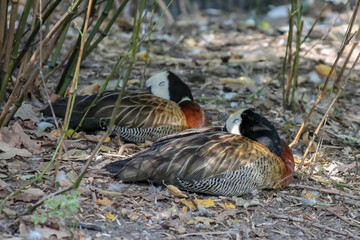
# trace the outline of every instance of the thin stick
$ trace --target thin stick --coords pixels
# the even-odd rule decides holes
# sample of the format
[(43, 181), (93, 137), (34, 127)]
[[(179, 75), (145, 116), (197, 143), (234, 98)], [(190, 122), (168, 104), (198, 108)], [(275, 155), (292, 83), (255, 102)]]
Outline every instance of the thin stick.
[[(10, 15), (9, 30), (7, 35), (5, 52), (5, 56), (4, 60), (3, 71), (6, 72), (9, 65), (12, 48), (13, 42), (14, 44), (15, 32), (15, 24), (17, 16), (18, 2), (18, 0), (12, 0), (11, 10)], [(0, 98), (0, 103), (2, 99), (3, 98)]]
[(360, 228), (360, 225), (355, 223), (353, 220), (354, 219), (345, 218), (347, 217), (342, 216), (334, 211), (330, 208), (326, 208), (326, 210), (333, 214), (350, 225), (355, 227)]
[[(50, 77), (58, 70), (63, 67), (66, 61), (67, 61), (71, 54), (74, 50), (76, 46), (76, 44), (75, 42), (71, 48), (70, 46), (70, 49), (67, 54), (63, 59), (60, 64), (59, 64), (55, 67), (47, 74), (45, 78), (45, 82), (47, 82)], [(49, 106), (51, 103), (49, 97), (48, 100)], [(51, 106), (50, 106), (51, 108), (53, 107)], [(53, 109), (52, 112), (54, 112)], [(54, 113), (53, 115), (55, 115)]]
[[(4, 62), (3, 67), (3, 71), (7, 73), (8, 69), (10, 62), (10, 58), (15, 35), (15, 25), (17, 14), (18, 4), (18, 0), (13, 0), (12, 2), (10, 15), (9, 30), (6, 37), (5, 46), (6, 44), (5, 51)], [(9, 77), (8, 78), (8, 74), (6, 74), (4, 78), (2, 81), (0, 91), (0, 102), (2, 102), (4, 98)]]
[(337, 57), (331, 68), (327, 77), (324, 84), (322, 91), (320, 92), (318, 97), (316, 101), (310, 111), (307, 115), (299, 130), (298, 131), (296, 136), (292, 143), (288, 146), (292, 147), (296, 144), (297, 144), (303, 131), (305, 126), (310, 118), (314, 110), (319, 103), (322, 99), (325, 93), (327, 86), (332, 75), (336, 67), (338, 62), (344, 51), (346, 46), (347, 46), (349, 41), (351, 38), (351, 34), (352, 28), (358, 12), (360, 5), (360, 0), (358, 0), (351, 19), (349, 24), (347, 32), (344, 38), (343, 44), (337, 54)]
[[(37, 59), (41, 49), (37, 49), (33, 54), (28, 63), (24, 71), (21, 75), (18, 82), (17, 82), (14, 88), (16, 88), (18, 84), (22, 85), (24, 81), (28, 78), (29, 74), (35, 63)], [(46, 36), (43, 42), (43, 45), (46, 46), (49, 41), (60, 27), (61, 27), (63, 22), (68, 21), (66, 20), (70, 18), (73, 13), (67, 11), (62, 17), (55, 25), (52, 29)], [(14, 102), (7, 101), (7, 102), (0, 116), (0, 126), (3, 126), (5, 115), (6, 115), (8, 110)], [(30, 87), (33, 83), (32, 81), (27, 81), (22, 92), (20, 97), (17, 99), (22, 99), (25, 94)], [(11, 115), (10, 118), (12, 117)]]
[[(354, 68), (360, 57), (360, 53), (359, 53), (356, 58), (351, 68), (348, 73), (342, 86), (339, 90), (337, 94), (333, 100), (329, 105), (326, 112), (325, 113), (316, 130), (315, 131), (313, 136), (303, 156), (302, 163), (299, 165), (298, 169), (300, 169), (310, 149), (310, 148), (318, 134), (321, 128), (324, 124), (327, 119), (327, 117), (332, 107), (333, 106), (340, 95), (345, 88), (346, 85)], [(358, 31), (356, 39), (356, 44), (357, 44), (360, 38), (360, 31)]]
[[(14, 68), (17, 67), (22, 58), (26, 52), (28, 52), (32, 43), (36, 37), (38, 32), (40, 28), (40, 24), (38, 21), (34, 29), (27, 40), (22, 50), (18, 56), (15, 56)], [(56, 8), (62, 1), (60, 0), (55, 0), (55, 1), (47, 10), (43, 15), (43, 21), (47, 21), (46, 20), (53, 12)], [(13, 70), (14, 69), (11, 69), (11, 74)]]
[[(4, 125), (7, 125), (17, 111), (21, 106), (23, 99), (25, 95), (30, 89), (38, 76), (40, 70), (41, 69), (37, 68), (35, 70), (28, 79), (20, 94), (20, 95), (15, 104), (11, 110), (5, 117), (4, 121), (3, 122)], [(54, 46), (59, 38), (58, 38), (61, 33), (61, 28), (56, 34), (53, 43), (49, 46), (48, 50), (43, 58), (43, 62), (47, 60), (51, 54)], [(21, 77), (23, 76), (23, 72), (19, 72), (18, 76), (19, 82), (23, 82), (26, 80)], [(9, 103), (9, 101), (14, 94), (12, 93), (8, 101)], [(20, 88), (23, 87), (19, 83)]]
[(174, 18), (171, 13), (172, 12), (168, 11), (168, 7), (166, 5), (163, 1), (164, 0), (156, 0), (156, 2), (160, 7), (163, 12), (165, 12), (165, 16), (166, 16), (169, 22), (167, 23), (170, 25), (171, 25), (175, 22)]
[[(89, 34), (87, 39), (86, 40), (84, 48), (85, 52), (83, 55), (84, 59), (87, 55), (87, 49), (89, 48), (90, 44), (93, 40), (96, 34), (99, 30), (101, 25), (103, 22), (107, 17), (112, 7), (114, 0), (111, 0), (107, 1), (105, 6), (101, 14), (93, 28)], [(97, 8), (100, 9), (100, 8), (101, 7)], [(124, 6), (124, 3), (123, 4)]]
[[(6, 48), (4, 44), (7, 33), (6, 34), (7, 18), (7, 7), (8, 1), (0, 1), (0, 58), (2, 58), (4, 49)], [(2, 61), (0, 61), (0, 71), (2, 68)], [(2, 73), (1, 73), (0, 78), (1, 80), (2, 74)]]
[(334, 228), (322, 225), (321, 224), (310, 221), (305, 220), (300, 218), (283, 215), (280, 215), (272, 214), (272, 216), (279, 219), (283, 219), (290, 220), (295, 222), (299, 222), (309, 224), (307, 225), (319, 228), (332, 232), (336, 233), (341, 235), (348, 236), (355, 238), (353, 235)]
[(292, 14), (293, 10), (293, 5), (290, 6), (292, 6), (288, 13), (289, 17), (289, 28), (287, 40), (286, 49), (282, 67), (282, 86), (283, 106), (284, 110), (288, 104), (288, 99), (290, 91), (290, 76), (292, 71), (287, 71), (288, 73), (286, 78), (285, 79), (285, 74), (287, 69), (291, 69), (292, 49), (292, 39), (293, 25), (293, 21), (294, 15)]
[[(44, 21), (46, 22), (45, 33), (47, 33), (49, 31), (53, 16), (55, 15), (53, 14), (51, 14), (47, 20), (48, 21)], [(48, 4), (47, 5), (46, 7), (45, 5), (43, 9), (40, 10), (43, 11), (45, 10), (48, 5), (49, 7), (49, 4), (51, 4), (53, 0), (49, 0)]]
[[(352, 46), (349, 53), (346, 58), (343, 64), (343, 66), (335, 81), (334, 80), (333, 89), (335, 88), (338, 88), (340, 81), (342, 78), (344, 72), (346, 68), (348, 61), (349, 63), (350, 58), (358, 43), (358, 41), (355, 41), (352, 45)], [(359, 28), (358, 31), (360, 30)]]
[[(12, 198), (16, 195), (21, 191), (23, 190), (34, 183), (42, 179), (43, 176), (48, 170), (53, 163), (55, 159), (56, 154), (61, 146), (61, 142), (64, 140), (65, 134), (64, 132), (61, 136), (59, 143), (50, 162), (48, 164), (38, 177), (35, 178), (26, 184), (22, 187), (19, 188), (15, 191), (10, 194), (1, 201), (0, 206), (0, 212), (2, 211), (4, 206), (6, 202), (7, 201)], [(67, 19), (68, 16), (71, 16), (72, 12), (67, 11), (54, 27), (47, 35), (44, 40), (43, 45), (50, 40), (50, 39), (56, 31), (54, 29), (58, 29), (61, 24), (63, 20)], [(39, 48), (33, 55), (31, 59), (34, 62), (31, 64), (34, 64), (35, 60), (39, 53)], [(75, 1), (72, 6), (76, 7), (77, 10), (77, 6), (81, 3), (79, 1)], [(25, 95), (21, 95), (19, 99), (20, 102), (24, 96)], [(36, 79), (31, 79), (32, 82)], [(34, 76), (38, 74), (36, 74), (31, 75)]]
[[(181, 235), (177, 235), (178, 238), (184, 238), (190, 236), (194, 236), (211, 235), (218, 235), (227, 234), (233, 231), (217, 231), (215, 232), (199, 232), (183, 234)], [(234, 232), (237, 232), (239, 231), (236, 231), (234, 228)]]
[[(26, 211), (24, 213), (20, 214), (20, 216), (32, 213), (32, 212), (46, 200), (52, 197), (79, 187), (80, 183), (92, 161), (103, 143), (106, 138), (111, 132), (111, 128), (109, 127), (97, 144), (91, 155), (82, 169), (77, 180), (75, 181), (73, 185), (70, 186), (63, 189), (58, 190), (58, 191), (43, 197), (43, 198), (36, 203)], [(122, 93), (120, 93), (114, 107), (116, 110), (119, 106), (122, 98)], [(110, 124), (115, 121), (115, 111), (113, 111), (112, 120), (111, 118)], [(155, 24), (151, 30), (150, 34), (153, 32), (159, 20), (155, 23)], [(56, 149), (54, 154), (53, 157), (54, 158), (60, 147), (60, 144), (58, 144), (58, 148)], [(63, 139), (65, 135), (63, 132), (62, 137), (60, 142), (64, 140)], [(149, 36), (147, 35), (139, 42), (141, 42)], [(125, 84), (121, 87), (125, 89)], [(172, 3), (172, 0), (171, 0), (168, 6)], [(128, 54), (132, 54), (130, 50)], [(1, 207), (4, 205), (0, 205), (0, 209), (1, 211)], [(1, 203), (4, 204), (5, 200)], [(6, 202), (8, 199), (10, 198), (6, 198)], [(53, 158), (52, 161), (54, 160)]]
[[(102, 92), (105, 91), (107, 85), (110, 80), (120, 67), (127, 59), (127, 58), (133, 54), (133, 50), (131, 50), (127, 52), (127, 54), (120, 58), (113, 69), (110, 74), (105, 81), (103, 85), (99, 91), (97, 95), (93, 101), (90, 105), (86, 110), (82, 118), (75, 131), (82, 126), (82, 124), (88, 113), (95, 104)], [(162, 13), (157, 21), (146, 35), (139, 41), (138, 45), (139, 47), (142, 43), (144, 41), (150, 36), (155, 29), (157, 25), (162, 18), (165, 13), (166, 12), (162, 12)], [(167, 8), (172, 4), (173, 0), (170, 0), (169, 5), (168, 3)]]
[(325, 3), (322, 8), (320, 12), (317, 16), (314, 22), (309, 30), (307, 34), (303, 39), (300, 44), (303, 44), (307, 39), (309, 37), (315, 26), (319, 21), (322, 15), (327, 7), (327, 3)]
[(295, 109), (295, 95), (296, 89), (298, 82), (298, 69), (300, 58), (301, 35), (302, 33), (303, 26), (303, 22), (301, 19), (301, 7), (300, 0), (297, 0), (297, 7), (296, 5), (297, 10), (296, 33), (296, 49), (294, 55), (294, 60), (292, 76), (293, 77), (292, 82), (292, 84), (291, 105), (292, 111), (296, 110)]
[[(92, 5), (93, 1), (89, 0), (88, 5), (84, 28), (81, 39), (79, 55), (78, 56), (74, 77), (73, 78), (71, 87), (69, 91), (69, 95), (65, 115), (63, 128), (63, 132), (67, 131), (73, 108), (75, 101), (79, 73), (82, 60), (82, 57), (84, 50), (85, 41), (89, 24), (89, 20), (92, 8)], [(62, 158), (61, 154), (62, 154), (63, 145), (60, 145), (59, 155), (57, 159), (55, 169), (53, 181), (53, 184), (55, 184), (57, 173), (60, 166), (60, 163)]]
[(322, 192), (335, 195), (338, 195), (342, 197), (345, 197), (357, 200), (360, 200), (360, 196), (356, 196), (345, 192), (340, 190), (327, 189), (323, 188), (310, 186), (298, 184), (290, 184), (289, 187), (292, 187), (306, 189)]
[[(54, 52), (52, 56), (52, 58), (49, 64), (48, 69), (48, 73), (52, 72), (56, 67), (56, 62), (60, 54), (60, 53), (63, 49), (63, 44), (66, 38), (68, 31), (68, 30), (70, 26), (70, 21), (62, 32), (62, 33), (60, 37)], [(68, 50), (72, 51), (75, 49), (72, 47)], [(47, 81), (47, 79), (45, 79), (45, 84)], [(69, 53), (66, 55), (69, 56)]]

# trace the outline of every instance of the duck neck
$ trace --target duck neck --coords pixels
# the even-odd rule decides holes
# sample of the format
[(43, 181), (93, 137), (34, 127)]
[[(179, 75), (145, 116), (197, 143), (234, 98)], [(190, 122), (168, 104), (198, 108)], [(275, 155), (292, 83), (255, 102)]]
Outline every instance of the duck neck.
[(283, 186), (285, 186), (289, 184), (293, 179), (294, 167), (295, 165), (293, 156), (291, 151), (288, 145), (285, 141), (281, 139), (283, 150), (280, 156), (280, 158), (284, 161), (285, 165), (285, 170), (283, 176), (283, 180), (281, 184)]
[(182, 99), (178, 104), (182, 110), (185, 116), (188, 128), (197, 128), (204, 127), (208, 126), (208, 121), (206, 115), (204, 111), (199, 105), (192, 101), (188, 99), (189, 100)]

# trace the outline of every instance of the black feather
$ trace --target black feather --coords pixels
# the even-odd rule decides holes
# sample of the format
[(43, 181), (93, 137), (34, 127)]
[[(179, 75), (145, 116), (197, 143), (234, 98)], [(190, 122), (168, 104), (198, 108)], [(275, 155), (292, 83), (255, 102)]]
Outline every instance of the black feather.
[(262, 115), (257, 110), (253, 108), (249, 108), (243, 112), (241, 116), (242, 120), (240, 127), (240, 131), (241, 135), (245, 136), (265, 146), (273, 153), (279, 156), (281, 155), (283, 150), (281, 140), (274, 125)]
[(185, 97), (189, 97), (192, 101), (193, 99), (193, 97), (190, 88), (176, 75), (172, 72), (170, 71), (166, 71), (168, 72), (168, 76), (169, 86), (172, 86), (170, 87), (169, 88), (170, 100), (174, 101), (174, 102), (178, 103)]

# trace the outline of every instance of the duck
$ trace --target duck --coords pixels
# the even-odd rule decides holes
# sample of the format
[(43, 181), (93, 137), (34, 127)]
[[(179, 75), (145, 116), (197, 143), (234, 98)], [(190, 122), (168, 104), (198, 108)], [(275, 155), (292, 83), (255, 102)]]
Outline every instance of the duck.
[(145, 140), (154, 142), (158, 140), (163, 140), (183, 136), (193, 134), (203, 133), (207, 132), (222, 131), (228, 132), (240, 135), (239, 128), (241, 121), (241, 113), (245, 110), (240, 109), (229, 116), (224, 126), (210, 126), (195, 128), (191, 128), (174, 133), (170, 133), (165, 135), (163, 133), (163, 127), (151, 128), (152, 129), (146, 128), (131, 128), (116, 126), (114, 126), (114, 131), (118, 133), (121, 136), (129, 141), (134, 142), (145, 142)]
[[(126, 141), (140, 143), (147, 140), (154, 141), (160, 137), (189, 128), (199, 128), (208, 126), (208, 120), (205, 112), (194, 100), (190, 89), (177, 75), (170, 71), (166, 71), (155, 74), (145, 81), (146, 90), (139, 90), (127, 91), (122, 99), (116, 116), (114, 132), (120, 135), (120, 137)], [(105, 91), (100, 96), (88, 113), (79, 129), (84, 131), (91, 132), (106, 129), (110, 121), (115, 102), (121, 92), (118, 91)], [(88, 96), (77, 96), (75, 102), (72, 115), (69, 124), (69, 128), (76, 128), (79, 124), (84, 114), (91, 104), (97, 95), (95, 94)], [(52, 103), (56, 117), (64, 118), (67, 104), (67, 98)], [(52, 117), (50, 106), (42, 111), (43, 115)], [(133, 129), (140, 129), (148, 133), (145, 137), (138, 137), (138, 132)]]
[(256, 109), (250, 108), (242, 111), (238, 134), (227, 132), (225, 128), (221, 131), (216, 131), (171, 135), (158, 140), (150, 148), (127, 159), (114, 162), (109, 164), (104, 167), (108, 172), (112, 173), (113, 177), (124, 182), (138, 182), (149, 181), (154, 183), (167, 185), (171, 184), (187, 191), (205, 194), (227, 196), (238, 196), (262, 189), (278, 189), (286, 186), (293, 180), (294, 160), (292, 153), (287, 143), (280, 138), (274, 125)]

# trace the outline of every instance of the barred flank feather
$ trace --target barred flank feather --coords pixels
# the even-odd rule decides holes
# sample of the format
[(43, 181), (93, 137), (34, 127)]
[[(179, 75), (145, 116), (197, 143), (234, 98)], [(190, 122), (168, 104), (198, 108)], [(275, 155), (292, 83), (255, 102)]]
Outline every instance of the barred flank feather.
[(130, 142), (137, 143), (142, 143), (146, 141), (146, 140), (151, 141), (155, 141), (162, 137), (163, 137), (170, 134), (184, 130), (184, 126), (175, 126), (171, 125), (163, 126), (155, 128), (128, 128), (115, 125), (114, 128), (113, 132), (117, 133), (122, 139)]

